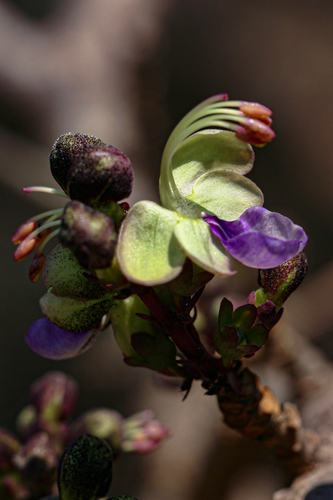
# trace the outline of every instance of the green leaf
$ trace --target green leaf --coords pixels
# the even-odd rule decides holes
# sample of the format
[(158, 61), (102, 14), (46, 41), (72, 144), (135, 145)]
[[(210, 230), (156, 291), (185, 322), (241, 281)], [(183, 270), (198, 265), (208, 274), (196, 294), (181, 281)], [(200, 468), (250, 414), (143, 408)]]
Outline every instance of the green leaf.
[(193, 217), (200, 217), (202, 212), (206, 212), (215, 215), (224, 220), (231, 221), (237, 219), (244, 211), (253, 206), (261, 206), (263, 203), (263, 195), (260, 189), (249, 179), (237, 173), (230, 171), (220, 171), (216, 170), (202, 175), (194, 184), (191, 191), (188, 195), (188, 199), (196, 203), (196, 209), (193, 209)]
[(189, 219), (185, 218), (175, 228), (174, 233), (177, 240), (184, 253), (196, 264), (206, 271), (222, 277), (231, 275), (236, 272), (230, 270), (230, 263), (225, 250), (220, 240), (211, 233), (208, 225), (202, 219)]
[(233, 306), (231, 302), (227, 298), (223, 298), (223, 299), (220, 305), (218, 324), (220, 329), (223, 327), (228, 325), (231, 326), (232, 324)]
[(165, 370), (170, 366), (175, 363), (177, 351), (176, 347), (172, 341), (162, 332), (158, 335), (155, 336), (144, 332), (140, 332), (132, 334), (131, 339), (132, 346), (139, 355), (140, 359), (137, 359), (136, 366), (143, 366), (154, 370), (161, 371)]
[(253, 327), (246, 335), (246, 339), (248, 344), (255, 345), (260, 347), (264, 345), (266, 342), (268, 338), (269, 334), (268, 330), (265, 326), (258, 324)]
[(52, 293), (58, 296), (75, 298), (84, 300), (93, 299), (98, 299), (107, 296), (108, 292), (99, 284), (90, 281), (81, 274), (88, 271), (80, 265), (71, 250), (59, 245), (48, 255), (43, 273), (43, 278), (47, 288), (52, 288)]
[(169, 164), (162, 164), (160, 183), (160, 195), (163, 206), (179, 212), (189, 217), (198, 217), (203, 208), (199, 206), (201, 202), (191, 196), (193, 186), (202, 175), (212, 171), (231, 171), (243, 175), (251, 170), (254, 158), (253, 151), (250, 145), (237, 139), (232, 132), (211, 129), (198, 132), (185, 140), (180, 144), (174, 153)]
[(240, 327), (244, 330), (248, 330), (253, 324), (257, 316), (257, 308), (252, 304), (247, 304), (237, 308), (234, 312), (232, 321), (232, 325)]
[(137, 295), (132, 295), (124, 300), (115, 301), (109, 311), (108, 315), (111, 321), (117, 343), (125, 356), (125, 361), (134, 366), (145, 366), (158, 371), (162, 371), (174, 363), (176, 354), (176, 349), (172, 341), (154, 324), (138, 316), (137, 314), (151, 315), (149, 310)]
[(113, 301), (110, 297), (106, 299), (82, 300), (69, 297), (60, 297), (48, 291), (40, 300), (40, 306), (43, 312), (49, 319), (52, 323), (65, 330), (75, 332), (83, 332), (94, 328), (98, 326), (103, 316), (109, 309)]
[(130, 281), (148, 286), (151, 286), (168, 282), (180, 274), (186, 257), (179, 246), (174, 235), (174, 229), (181, 217), (175, 213), (165, 209), (150, 201), (141, 201), (133, 206), (125, 218), (119, 235), (117, 255), (120, 267), (126, 278)]
[(98, 500), (106, 495), (111, 483), (112, 477), (112, 451), (109, 445), (103, 440), (93, 435), (85, 434), (69, 445), (66, 449), (62, 457), (59, 465), (58, 484), (61, 500)]

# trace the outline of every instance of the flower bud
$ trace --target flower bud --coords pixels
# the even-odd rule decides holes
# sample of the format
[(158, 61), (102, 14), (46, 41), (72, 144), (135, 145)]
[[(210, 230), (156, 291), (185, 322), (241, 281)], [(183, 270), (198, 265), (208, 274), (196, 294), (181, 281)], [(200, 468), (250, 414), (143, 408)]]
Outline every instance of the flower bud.
[(38, 498), (42, 495), (49, 494), (56, 479), (56, 473), (58, 462), (57, 456), (52, 446), (48, 435), (44, 432), (40, 432), (32, 436), (13, 458), (13, 462), (27, 484), (32, 495)]
[(74, 439), (84, 434), (91, 434), (103, 439), (109, 443), (115, 455), (119, 452), (123, 436), (123, 417), (116, 411), (105, 408), (96, 408), (85, 413), (74, 422), (71, 434), (72, 438)]
[(306, 274), (308, 266), (306, 256), (303, 252), (299, 252), (295, 257), (276, 267), (268, 269), (259, 269), (258, 283), (261, 288), (256, 291), (256, 304), (257, 306), (267, 301), (271, 301), (276, 305), (277, 309), (281, 308), (283, 304), (291, 294), (296, 290), (303, 280)]
[(152, 411), (146, 410), (131, 416), (124, 423), (124, 439), (122, 445), (123, 451), (127, 452), (148, 453), (153, 451), (169, 436), (169, 429), (157, 420), (154, 420), (154, 416)]
[(108, 145), (99, 145), (84, 149), (81, 154), (76, 157), (70, 170), (68, 178), (68, 191), (71, 199), (78, 200), (86, 204), (94, 207), (107, 204), (111, 201), (118, 201), (129, 196), (132, 190), (133, 182), (133, 170), (130, 161), (120, 150)]
[(30, 402), (36, 409), (39, 415), (43, 420), (52, 422), (66, 419), (70, 417), (76, 405), (79, 391), (77, 382), (71, 377), (61, 372), (53, 371), (48, 373), (36, 381), (32, 386), (30, 392)]
[(0, 427), (0, 468), (2, 471), (6, 468), (10, 468), (12, 464), (12, 459), (13, 455), (19, 451), (21, 444), (19, 440), (10, 432), (4, 428)]
[(83, 150), (90, 146), (99, 145), (104, 145), (103, 141), (96, 137), (95, 136), (72, 132), (61, 135), (58, 139), (57, 139), (52, 148), (50, 155), (50, 163), (52, 175), (67, 194), (67, 177), (74, 160)]
[(78, 201), (71, 201), (66, 205), (62, 219), (62, 224), (59, 237), (61, 243), (72, 251), (81, 265), (87, 269), (96, 269), (105, 268), (111, 265), (118, 236), (116, 230), (116, 226), (113, 220), (106, 214), (91, 208)]

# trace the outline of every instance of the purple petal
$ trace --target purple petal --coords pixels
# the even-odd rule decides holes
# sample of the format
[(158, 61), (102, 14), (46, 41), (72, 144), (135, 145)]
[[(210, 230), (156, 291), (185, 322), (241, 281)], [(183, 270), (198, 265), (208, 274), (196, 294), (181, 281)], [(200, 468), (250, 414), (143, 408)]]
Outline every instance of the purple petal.
[(229, 253), (237, 260), (249, 267), (264, 269), (278, 266), (292, 258), (303, 249), (307, 241), (307, 236), (304, 231), (300, 226), (296, 225), (289, 219), (277, 213), (271, 212), (261, 207), (257, 206), (247, 209), (236, 221), (225, 221), (215, 216), (207, 215), (203, 218), (209, 225), (211, 230), (222, 242)]
[(63, 330), (55, 325), (47, 318), (43, 318), (34, 322), (29, 329), (25, 337), (25, 341), (34, 352), (44, 357), (57, 360), (71, 358), (80, 355), (91, 347), (100, 333), (100, 329), (95, 329), (83, 332), (77, 333)]

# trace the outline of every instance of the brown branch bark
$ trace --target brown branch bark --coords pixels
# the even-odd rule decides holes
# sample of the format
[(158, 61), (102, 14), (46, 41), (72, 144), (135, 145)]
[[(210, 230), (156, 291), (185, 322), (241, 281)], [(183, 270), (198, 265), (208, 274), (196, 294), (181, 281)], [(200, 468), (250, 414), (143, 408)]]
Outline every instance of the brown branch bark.
[(319, 444), (320, 439), (316, 434), (302, 426), (302, 422), (296, 406), (290, 403), (279, 404), (270, 389), (261, 385), (257, 376), (247, 368), (243, 368), (238, 376), (242, 389), (242, 395), (237, 394), (227, 385), (221, 388), (217, 396), (219, 407), (224, 417), (224, 422), (231, 428), (235, 430), (245, 437), (262, 441), (265, 446), (273, 452), (281, 464), (290, 480), (312, 469), (315, 464), (315, 452)]

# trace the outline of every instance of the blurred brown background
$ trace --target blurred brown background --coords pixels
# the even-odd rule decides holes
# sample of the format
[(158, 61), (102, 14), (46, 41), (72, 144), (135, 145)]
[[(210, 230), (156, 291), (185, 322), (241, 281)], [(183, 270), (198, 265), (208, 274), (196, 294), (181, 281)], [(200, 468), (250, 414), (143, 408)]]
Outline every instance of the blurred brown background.
[[(0, 0), (0, 103), (1, 277), (0, 424), (13, 430), (15, 416), (27, 400), (29, 383), (49, 369), (60, 369), (75, 375), (82, 390), (78, 412), (93, 406), (110, 406), (127, 415), (150, 406), (171, 429), (172, 437), (163, 449), (148, 457), (123, 457), (116, 466), (112, 494), (133, 494), (140, 500), (199, 500), (268, 499), (283, 483), (281, 472), (255, 443), (245, 443), (223, 428), (213, 398), (203, 397), (201, 388), (197, 386), (183, 404), (178, 390), (162, 388), (146, 370), (127, 368), (109, 330), (90, 351), (75, 360), (54, 362), (40, 358), (28, 349), (23, 338), (31, 322), (42, 316), (37, 301), (44, 291), (43, 283), (31, 284), (27, 276), (29, 262), (14, 264), (10, 237), (19, 224), (45, 207), (59, 206), (59, 198), (33, 194), (26, 197), (19, 189), (32, 184), (56, 186), (49, 171), (48, 155), (57, 136), (69, 131), (93, 134), (123, 150), (132, 160), (137, 178), (131, 203), (143, 198), (158, 200), (159, 163), (165, 141), (178, 120), (197, 103), (215, 93), (228, 92), (231, 98), (258, 101), (273, 108), (277, 140), (263, 149), (256, 149), (256, 162), (251, 177), (265, 193), (265, 207), (291, 217), (305, 228), (309, 236), (308, 246), (309, 274), (303, 286), (289, 301), (286, 310), (291, 323), (332, 358), (333, 309), (331, 305), (333, 282), (332, 244), (333, 190), (332, 160), (333, 70), (333, 3), (328, 0), (282, 0), (278, 2), (226, 0)], [(260, 371), (264, 382), (269, 383), (282, 399), (293, 397), (292, 379), (283, 372), (270, 368), (263, 353)], [(242, 270), (231, 285), (233, 292), (247, 294), (256, 287), (256, 273)]]

